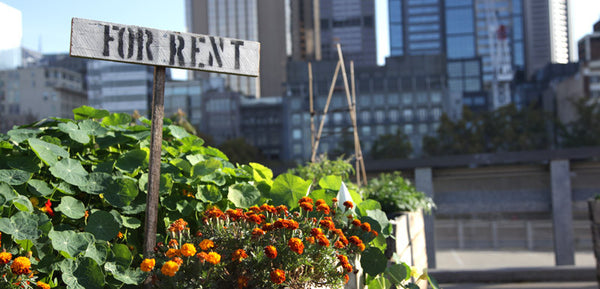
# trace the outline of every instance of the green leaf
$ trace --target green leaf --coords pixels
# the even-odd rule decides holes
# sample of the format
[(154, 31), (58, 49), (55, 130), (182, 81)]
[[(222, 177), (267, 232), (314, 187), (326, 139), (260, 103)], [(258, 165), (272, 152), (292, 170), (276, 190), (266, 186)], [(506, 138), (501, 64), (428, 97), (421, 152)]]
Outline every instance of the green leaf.
[(41, 180), (35, 179), (31, 179), (27, 182), (28, 186), (28, 190), (34, 195), (39, 196), (47, 196), (52, 194), (53, 190), (46, 182)]
[(176, 167), (180, 170), (188, 175), (192, 172), (191, 171), (192, 165), (186, 160), (179, 158), (177, 158), (170, 161), (171, 164)]
[(115, 207), (123, 207), (129, 205), (131, 201), (135, 199), (139, 192), (139, 191), (134, 180), (130, 179), (122, 178), (116, 178), (110, 186), (108, 190), (104, 194), (105, 200)]
[(250, 162), (249, 164), (253, 169), (253, 177), (256, 182), (265, 182), (267, 185), (272, 186), (273, 182), (272, 177), (273, 179), (273, 174), (272, 170), (258, 163), (256, 163)]
[(120, 156), (115, 165), (118, 168), (129, 173), (133, 173), (137, 169), (141, 167), (147, 166), (147, 162), (146, 159), (147, 155), (146, 151), (139, 149), (130, 150), (130, 151)]
[(111, 114), (106, 110), (99, 110), (92, 107), (86, 106), (85, 105), (80, 107), (73, 109), (74, 117), (75, 120), (94, 119), (100, 119), (104, 117), (108, 116)]
[(399, 285), (410, 277), (410, 271), (408, 271), (406, 266), (403, 264), (393, 264), (389, 266), (388, 266), (385, 271), (385, 275), (393, 284), (398, 285)]
[(191, 136), (190, 135), (185, 129), (179, 126), (175, 125), (169, 125), (168, 128), (170, 131), (171, 135), (177, 139), (181, 139), (187, 137)]
[(65, 215), (71, 219), (79, 219), (85, 216), (85, 209), (84, 204), (80, 201), (74, 198), (69, 196), (61, 197), (61, 202), (56, 208), (56, 210), (61, 212)]
[(77, 284), (87, 289), (103, 289), (105, 282), (105, 278), (101, 268), (96, 261), (91, 258), (83, 257), (78, 262), (77, 269), (73, 272), (73, 276), (75, 279)]
[(309, 195), (309, 197), (314, 198), (312, 199), (317, 200), (321, 199), (324, 200), (329, 203), (330, 203), (331, 200), (337, 196), (337, 192), (335, 192), (331, 190), (318, 189), (316, 190), (312, 190)]
[(80, 130), (77, 124), (76, 124), (72, 122), (69, 122), (65, 123), (59, 123), (58, 125), (58, 129), (63, 132), (68, 134), (70, 138), (80, 143), (85, 144), (89, 143), (90, 139), (86, 132)]
[(0, 182), (0, 205), (4, 205), (6, 202), (10, 202), (18, 196), (18, 195), (12, 188), (12, 187), (5, 183)]
[(9, 218), (0, 218), (0, 231), (7, 234), (12, 235), (13, 239), (23, 240), (27, 239), (34, 240), (38, 239), (41, 233), (38, 228), (37, 218), (33, 215), (26, 212), (20, 211), (15, 214)]
[(247, 208), (257, 204), (258, 200), (260, 199), (261, 195), (257, 188), (251, 184), (243, 183), (239, 183), (233, 185), (229, 187), (228, 198), (236, 207), (243, 208)]
[(381, 210), (381, 206), (380, 203), (374, 200), (367, 199), (357, 205), (357, 213), (361, 216), (366, 216), (367, 214), (367, 210), (373, 210), (377, 209)]
[(106, 192), (112, 182), (112, 177), (110, 174), (102, 172), (93, 172), (87, 175), (87, 181), (84, 186), (79, 186), (79, 189), (84, 192), (95, 195), (101, 194)]
[(124, 284), (137, 285), (141, 283), (146, 277), (146, 273), (143, 272), (138, 268), (134, 270), (116, 264), (112, 262), (107, 262), (104, 267), (106, 271), (112, 274), (115, 279), (124, 283)]
[(19, 156), (12, 156), (6, 157), (7, 164), (10, 168), (22, 170), (31, 173), (37, 173), (40, 168), (40, 160), (33, 154), (29, 155)]
[(115, 238), (119, 231), (120, 227), (119, 223), (115, 220), (114, 216), (109, 213), (105, 211), (97, 211), (88, 216), (88, 223), (84, 231), (91, 233), (99, 240), (109, 241)]
[(213, 185), (199, 185), (197, 188), (197, 192), (195, 196), (197, 198), (204, 202), (208, 202), (213, 203), (219, 202), (222, 198), (222, 194), (221, 193), (217, 187)]
[(46, 142), (39, 139), (31, 138), (27, 140), (30, 146), (37, 156), (45, 163), (50, 166), (54, 165), (59, 159), (64, 159), (69, 157), (69, 153), (61, 147), (57, 145)]
[(26, 197), (22, 195), (18, 195), (15, 199), (12, 200), (13, 204), (18, 210), (32, 213), (34, 210), (33, 206), (30, 200)]
[(53, 165), (49, 169), (52, 175), (65, 181), (70, 184), (77, 186), (82, 186), (86, 185), (88, 173), (83, 167), (79, 161), (70, 158), (66, 158), (57, 162)]
[(222, 163), (219, 160), (215, 159), (208, 159), (208, 160), (200, 162), (199, 162), (192, 167), (192, 177), (194, 178), (204, 176), (211, 174), (222, 167)]
[(428, 273), (427, 275), (427, 279), (429, 284), (432, 288), (433, 289), (440, 289), (440, 287), (436, 279), (431, 276)]
[(89, 233), (85, 232), (77, 232), (69, 230), (67, 231), (59, 231), (51, 230), (48, 234), (54, 249), (66, 253), (70, 258), (74, 258), (88, 249), (90, 243), (94, 243), (95, 239), (93, 235)]
[(369, 247), (364, 250), (361, 256), (361, 266), (368, 275), (375, 276), (384, 272), (387, 266), (387, 259), (384, 254), (380, 249), (373, 247)]
[(7, 132), (7, 134), (13, 142), (17, 143), (18, 144), (30, 138), (35, 137), (41, 132), (38, 130), (29, 129), (17, 128), (18, 129), (13, 129)]
[(381, 275), (378, 276), (369, 282), (368, 281), (367, 287), (370, 289), (387, 289), (391, 287), (392, 285), (389, 281)]
[(81, 121), (78, 125), (80, 130), (88, 135), (99, 136), (105, 135), (108, 131), (107, 129), (103, 127), (96, 121), (89, 119), (88, 119)]
[(113, 113), (108, 116), (109, 117), (104, 117), (103, 121), (102, 119), (102, 124), (106, 126), (122, 126), (127, 125), (131, 123), (132, 119), (130, 115), (125, 113)]
[(186, 159), (189, 161), (192, 166), (197, 164), (198, 163), (202, 161), (205, 161), (206, 159), (203, 155), (199, 154), (197, 155), (186, 155)]
[(329, 190), (339, 191), (341, 186), (342, 181), (342, 177), (341, 176), (333, 175), (329, 175), (324, 177), (319, 180), (319, 186), (324, 189)]
[(141, 221), (138, 219), (134, 217), (124, 216), (122, 215), (123, 226), (127, 228), (134, 229), (136, 229), (140, 227), (141, 225)]
[(26, 171), (14, 169), (0, 169), (0, 181), (8, 184), (13, 186), (17, 185), (21, 185), (25, 183), (30, 179), (31, 175), (31, 173), (26, 172)]
[(116, 264), (121, 265), (127, 267), (132, 263), (133, 257), (127, 245), (123, 244), (114, 244), (114, 245), (111, 250), (113, 259)]
[(389, 232), (388, 228), (390, 224), (386, 214), (381, 210), (377, 209), (373, 210), (367, 210), (367, 217), (369, 217), (377, 221), (378, 222), (383, 234), (387, 237), (388, 236), (390, 232)]
[(274, 181), (270, 194), (272, 200), (274, 205), (286, 205), (291, 210), (294, 208), (298, 207), (298, 202), (302, 197), (306, 196), (308, 189), (311, 184), (311, 181), (306, 181), (299, 177), (295, 176), (291, 174), (282, 174), (277, 177)]
[(97, 241), (94, 243), (90, 243), (86, 251), (85, 252), (84, 257), (88, 257), (93, 259), (100, 265), (104, 264), (107, 260), (108, 254), (109, 249), (107, 243), (102, 241)]

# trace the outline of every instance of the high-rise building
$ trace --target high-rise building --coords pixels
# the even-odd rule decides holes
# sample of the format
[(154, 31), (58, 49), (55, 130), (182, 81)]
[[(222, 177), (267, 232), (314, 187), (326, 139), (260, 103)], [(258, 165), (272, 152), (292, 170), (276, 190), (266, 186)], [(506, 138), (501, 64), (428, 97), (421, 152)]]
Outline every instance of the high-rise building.
[[(105, 109), (111, 112), (117, 112), (132, 113), (136, 111), (142, 115), (147, 115), (151, 112), (152, 96), (153, 66), (139, 65), (106, 61), (94, 60), (87, 63), (87, 87), (89, 103), (90, 106), (97, 108)], [(167, 73), (171, 72), (167, 69)]]
[(202, 72), (194, 72), (194, 78), (225, 77), (226, 85), (233, 91), (247, 95), (253, 95), (259, 97), (276, 96), (281, 94), (285, 80), (285, 65), (287, 60), (286, 21), (286, 1), (277, 0), (186, 0), (186, 7), (188, 32), (255, 41), (261, 42), (260, 75), (258, 79), (249, 77), (226, 75), (210, 74)]
[(22, 65), (21, 47), (22, 33), (22, 12), (1, 2), (0, 3), (0, 27), (10, 28), (8, 29), (2, 29), (2, 41), (0, 41), (0, 70), (7, 69), (13, 69)]
[(587, 35), (578, 41), (578, 53), (580, 65), (580, 69), (583, 79), (584, 88), (583, 89), (585, 98), (593, 99), (595, 101), (600, 101), (600, 20), (595, 23), (593, 33)]
[(524, 4), (526, 43), (526, 58), (527, 76), (532, 77), (534, 72), (543, 67), (548, 63), (559, 63), (566, 64), (569, 60), (571, 51), (569, 47), (570, 39), (568, 15), (569, 11), (569, 1), (565, 0), (529, 0), (523, 2)]
[(443, 35), (442, 14), (443, 8), (442, 0), (417, 1), (413, 0), (389, 0), (389, 10), (390, 52), (391, 56), (410, 55), (439, 54), (443, 53)]
[(375, 9), (374, 0), (291, 0), (291, 15), (292, 59), (309, 61), (320, 60), (338, 60), (336, 43), (340, 43), (346, 60), (353, 60), (358, 66), (375, 65), (377, 56), (375, 25)]

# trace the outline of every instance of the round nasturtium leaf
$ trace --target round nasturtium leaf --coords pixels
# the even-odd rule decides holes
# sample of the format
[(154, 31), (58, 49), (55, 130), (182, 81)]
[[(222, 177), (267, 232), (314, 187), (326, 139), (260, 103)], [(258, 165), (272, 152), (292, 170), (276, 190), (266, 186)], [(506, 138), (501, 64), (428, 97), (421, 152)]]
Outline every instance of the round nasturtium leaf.
[(57, 162), (49, 169), (53, 176), (62, 179), (68, 183), (77, 186), (85, 186), (87, 179), (88, 172), (85, 170), (79, 161), (70, 158), (66, 158)]
[(112, 177), (110, 174), (102, 172), (93, 172), (87, 175), (87, 181), (84, 186), (79, 186), (79, 189), (87, 193), (97, 195), (103, 193), (107, 190), (109, 186), (112, 181)]
[(50, 166), (54, 165), (60, 158), (64, 159), (69, 157), (69, 153), (66, 150), (59, 146), (39, 139), (33, 138), (29, 138), (28, 142), (31, 148), (40, 159), (45, 163)]
[(133, 173), (137, 169), (145, 165), (146, 163), (146, 158), (147, 154), (146, 151), (139, 149), (130, 150), (130, 151), (120, 156), (115, 165), (118, 168), (129, 173)]
[(74, 198), (69, 196), (61, 197), (61, 202), (56, 208), (56, 210), (61, 212), (68, 217), (72, 219), (79, 219), (85, 216), (85, 209), (84, 204), (80, 201)]
[(243, 183), (239, 183), (233, 185), (229, 187), (228, 198), (236, 207), (247, 208), (257, 204), (258, 200), (260, 199), (261, 195), (257, 188), (251, 184)]
[(88, 217), (88, 223), (85, 229), (85, 231), (90, 233), (94, 235), (97, 240), (102, 240), (107, 241), (111, 240), (116, 237), (118, 233), (120, 228), (119, 223), (115, 219), (113, 215), (108, 212), (104, 211), (96, 211)]
[(119, 207), (121, 208), (127, 206), (135, 199), (139, 192), (138, 188), (134, 180), (126, 178), (118, 178), (113, 180), (108, 189), (104, 194), (105, 200), (110, 204), (115, 207)]
[(79, 129), (78, 125), (72, 122), (69, 122), (65, 123), (59, 123), (58, 126), (59, 130), (63, 132), (68, 134), (70, 138), (80, 143), (85, 144), (89, 143), (90, 139), (87, 133), (86, 132)]
[(104, 288), (105, 283), (105, 277), (100, 266), (92, 258), (82, 257), (78, 262), (77, 269), (73, 272), (73, 276), (78, 284), (82, 287), (88, 289), (100, 289)]
[(6, 234), (12, 235), (13, 239), (22, 240), (28, 239), (33, 240), (38, 239), (40, 233), (38, 227), (37, 218), (33, 215), (26, 212), (20, 211), (15, 214), (9, 218), (0, 218), (0, 231)]
[(47, 182), (41, 180), (35, 179), (31, 179), (27, 182), (28, 186), (29, 192), (37, 196), (46, 196), (51, 195), (53, 191), (50, 187)]
[(0, 169), (0, 182), (4, 182), (8, 184), (13, 186), (16, 185), (21, 185), (28, 181), (31, 176), (31, 174), (25, 171), (16, 169)]
[(376, 276), (384, 272), (387, 266), (387, 259), (384, 254), (380, 249), (373, 247), (369, 247), (362, 253), (361, 258), (361, 266), (367, 274), (372, 276)]
[(82, 232), (76, 232), (71, 230), (65, 231), (58, 231), (52, 230), (48, 233), (48, 237), (50, 238), (52, 245), (55, 250), (64, 252), (69, 256), (74, 258), (87, 250), (90, 243), (95, 242), (93, 234)]

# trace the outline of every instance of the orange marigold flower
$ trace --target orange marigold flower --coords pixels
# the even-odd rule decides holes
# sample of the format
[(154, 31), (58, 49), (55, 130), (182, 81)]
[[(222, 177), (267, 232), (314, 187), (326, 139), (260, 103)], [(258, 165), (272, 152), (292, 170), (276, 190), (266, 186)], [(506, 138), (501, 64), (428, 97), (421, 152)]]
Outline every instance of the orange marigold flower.
[(348, 239), (344, 236), (340, 236), (339, 240), (345, 245), (348, 245), (349, 243)]
[(348, 258), (347, 256), (343, 255), (337, 255), (337, 257), (341, 264), (349, 263)]
[(179, 266), (176, 262), (172, 261), (168, 261), (164, 263), (161, 269), (161, 273), (164, 275), (168, 276), (173, 277), (179, 269)]
[(285, 273), (283, 270), (279, 269), (274, 269), (270, 274), (270, 278), (272, 282), (276, 284), (280, 284), (284, 282), (285, 280)]
[(313, 199), (309, 197), (305, 197), (307, 196), (303, 197), (299, 200), (299, 203), (308, 203), (313, 204)]
[(330, 244), (329, 240), (327, 239), (325, 235), (320, 235), (316, 236), (317, 241), (319, 245), (326, 247), (328, 247)]
[(335, 229), (335, 225), (333, 221), (327, 220), (321, 220), (319, 223), (321, 226), (326, 228), (330, 230), (331, 230)]
[(3, 265), (9, 263), (12, 259), (12, 254), (7, 252), (0, 252), (0, 265)]
[(343, 263), (342, 266), (345, 271), (349, 273), (351, 273), (353, 270), (353, 268), (351, 264), (347, 263)]
[(361, 252), (365, 250), (366, 247), (364, 243), (361, 243), (357, 245), (358, 248)]
[(264, 216), (262, 215), (258, 215), (254, 214), (249, 216), (248, 215), (248, 220), (257, 224), (261, 224), (263, 222), (263, 218), (260, 216)]
[(286, 227), (286, 222), (288, 221), (280, 218), (273, 223), (273, 227), (276, 229), (278, 229)]
[(309, 244), (314, 244), (315, 242), (315, 238), (311, 236), (310, 237), (306, 237), (307, 242), (311, 243)]
[(338, 236), (340, 236), (340, 237), (344, 236), (344, 234), (342, 230), (340, 229), (335, 229), (331, 230)]
[(378, 232), (374, 230), (371, 231), (371, 233), (375, 236), (373, 237), (377, 237), (378, 236)]
[(332, 203), (334, 203), (338, 202), (338, 199), (336, 198), (332, 198)]
[(247, 209), (254, 212), (260, 212), (262, 211), (258, 206), (254, 205), (255, 206), (251, 206), (251, 207)]
[(344, 243), (338, 240), (338, 242), (337, 240), (334, 244), (334, 248), (335, 247), (339, 249), (343, 248), (345, 247)]
[(218, 218), (222, 216), (223, 216), (224, 213), (218, 208), (217, 207), (213, 207), (205, 211), (205, 213), (204, 213), (207, 218)]
[(201, 262), (204, 262), (206, 259), (208, 255), (206, 252), (201, 252), (199, 253), (195, 256), (199, 259), (200, 259)]
[(243, 211), (242, 209), (238, 209), (232, 210), (234, 209), (228, 209), (226, 212), (230, 220), (235, 221), (236, 221), (243, 218), (245, 216)]
[(291, 238), (288, 242), (288, 246), (289, 246), (291, 250), (299, 254), (302, 254), (304, 249), (304, 245), (300, 239), (296, 238)]
[(352, 244), (357, 245), (362, 243), (362, 241), (359, 237), (355, 236), (351, 236), (349, 239), (349, 240)]
[(237, 285), (239, 289), (249, 286), (248, 285), (249, 278), (245, 276), (240, 276), (237, 280)]
[(354, 206), (354, 204), (350, 201), (345, 201), (343, 204), (346, 209), (352, 209)]
[(248, 256), (245, 250), (241, 249), (238, 249), (232, 253), (232, 261), (238, 260), (236, 261), (240, 262), (244, 259), (248, 257)]
[(45, 289), (49, 289), (51, 288), (50, 285), (41, 281), (37, 281), (36, 285), (37, 285), (38, 288)]
[(297, 221), (293, 220), (287, 220), (289, 221), (285, 223), (287, 224), (285, 224), (287, 229), (294, 230), (299, 228), (299, 223)]
[(355, 218), (352, 222), (353, 225), (358, 227), (362, 225), (360, 224), (362, 224), (360, 220), (356, 219)]
[(177, 240), (175, 239), (171, 239), (168, 244), (168, 246), (174, 248), (178, 246), (179, 244)]
[(312, 204), (307, 202), (303, 202), (299, 204), (300, 207), (306, 211), (313, 211), (313, 209), (314, 209)]
[(322, 204), (326, 204), (326, 202), (322, 199), (318, 199), (315, 204), (317, 206), (321, 205)]
[(172, 258), (177, 256), (181, 256), (181, 251), (179, 249), (169, 248), (165, 254), (165, 256), (168, 258)]
[(257, 237), (260, 236), (264, 235), (265, 233), (262, 229), (258, 228), (254, 228), (252, 232), (251, 233), (252, 235)]
[(346, 273), (344, 276), (344, 284), (347, 284), (349, 281), (349, 277)]
[(10, 267), (12, 272), (16, 275), (28, 274), (30, 273), (31, 263), (29, 259), (29, 258), (21, 256), (14, 259), (14, 260)]
[(184, 243), (186, 244), (182, 245), (181, 250), (180, 250), (182, 255), (186, 257), (194, 256), (196, 253), (196, 248), (193, 244), (189, 243)]
[(270, 223), (267, 223), (262, 226), (262, 230), (266, 231), (264, 232), (272, 231), (274, 229), (274, 225)]
[(200, 250), (206, 251), (214, 247), (215, 246), (213, 241), (209, 239), (203, 239), (199, 245), (199, 247), (202, 249)]
[(156, 262), (155, 259), (151, 258), (153, 259), (144, 259), (140, 265), (140, 269), (144, 272), (148, 272), (152, 271), (155, 266)]
[(271, 245), (267, 246), (266, 246), (264, 250), (266, 256), (271, 259), (275, 259), (277, 256), (277, 251), (275, 247)]
[(319, 235), (322, 235), (323, 233), (323, 231), (319, 228), (312, 228), (310, 234), (315, 237)]
[(286, 213), (287, 215), (288, 209), (285, 205), (279, 205), (281, 206), (277, 206), (276, 209), (277, 213), (281, 214), (282, 213)]
[(207, 254), (206, 261), (207, 261), (212, 264), (215, 265), (219, 263), (221, 259), (221, 255), (215, 252), (210, 252)]
[(188, 223), (181, 218), (171, 223), (168, 229), (168, 231), (178, 233), (176, 232), (180, 232), (186, 230), (187, 228)]
[(363, 231), (369, 232), (371, 231), (371, 227), (369, 223), (367, 222), (363, 222), (365, 223), (361, 224), (361, 226), (360, 226)]
[(183, 263), (183, 259), (179, 257), (175, 257), (171, 260), (173, 261), (179, 265), (180, 267)]
[(320, 211), (327, 215), (330, 213), (330, 207), (326, 204), (320, 204), (319, 206), (318, 204), (316, 211)]

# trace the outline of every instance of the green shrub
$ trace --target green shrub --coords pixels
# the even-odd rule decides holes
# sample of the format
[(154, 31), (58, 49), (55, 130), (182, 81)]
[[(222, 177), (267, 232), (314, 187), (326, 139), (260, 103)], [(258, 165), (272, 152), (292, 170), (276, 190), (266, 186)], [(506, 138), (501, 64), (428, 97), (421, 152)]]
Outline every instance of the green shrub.
[(411, 184), (409, 180), (404, 179), (398, 171), (391, 173), (382, 173), (379, 177), (369, 180), (366, 186), (361, 189), (365, 198), (376, 200), (381, 204), (382, 210), (389, 215), (399, 212), (413, 212), (422, 209), (426, 212), (430, 212), (435, 206), (431, 198), (427, 197), (424, 193), (417, 191), (415, 187)]

